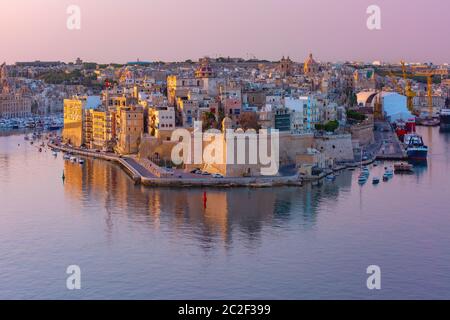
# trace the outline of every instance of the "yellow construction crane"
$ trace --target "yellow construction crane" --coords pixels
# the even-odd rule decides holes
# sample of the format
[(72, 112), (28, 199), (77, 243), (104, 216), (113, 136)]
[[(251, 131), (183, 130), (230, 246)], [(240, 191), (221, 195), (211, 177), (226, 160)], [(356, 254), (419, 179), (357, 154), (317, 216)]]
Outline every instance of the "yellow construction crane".
[(389, 75), (391, 78), (393, 82), (395, 87), (394, 89), (399, 93), (406, 96), (407, 98), (407, 105), (408, 109), (412, 114), (414, 111), (413, 103), (413, 99), (416, 95), (416, 94), (411, 88), (411, 82), (408, 80), (405, 81), (405, 88), (402, 87), (398, 82), (396, 78), (397, 77), (402, 77), (407, 80), (407, 74), (403, 72), (400, 76), (400, 74), (396, 74), (390, 71), (389, 70)]
[(417, 94), (412, 90), (411, 85), (411, 81), (408, 77), (407, 71), (406, 69), (406, 65), (404, 61), (401, 61), (402, 71), (402, 75), (405, 82), (405, 87), (404, 94), (407, 98), (407, 104), (409, 111), (413, 112), (414, 110), (413, 103), (413, 99)]
[(426, 77), (427, 79), (427, 96), (429, 112), (428, 113), (428, 117), (431, 119), (433, 116), (433, 77), (437, 75), (442, 77), (443, 78), (446, 74), (447, 70), (437, 70), (427, 69), (423, 70), (423, 68), (419, 68), (422, 70), (417, 72), (415, 71), (416, 67), (413, 66), (412, 69), (413, 69), (412, 76)]
[[(420, 71), (415, 71), (416, 67), (411, 67), (411, 71), (408, 73), (405, 62), (401, 61), (402, 70), (402, 74), (390, 72), (389, 70), (389, 74), (397, 88), (396, 87), (397, 91), (401, 93), (407, 97), (408, 109), (413, 113), (413, 98), (417, 95), (411, 88), (411, 81), (407, 78), (418, 77), (427, 77), (427, 94), (429, 113), (429, 118), (432, 118), (433, 108), (433, 87), (432, 89), (433, 81), (433, 76), (438, 75), (443, 75), (441, 71), (437, 70), (423, 69), (421, 66), (416, 69), (420, 69)], [(405, 88), (401, 87), (395, 77), (402, 77), (405, 82)]]

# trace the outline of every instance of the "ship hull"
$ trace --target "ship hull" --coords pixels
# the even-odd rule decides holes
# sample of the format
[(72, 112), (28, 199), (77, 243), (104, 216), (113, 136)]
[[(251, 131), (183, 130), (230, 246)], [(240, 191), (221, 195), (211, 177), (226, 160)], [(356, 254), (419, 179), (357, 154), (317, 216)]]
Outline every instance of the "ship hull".
[(411, 148), (412, 149), (408, 149), (407, 152), (408, 159), (413, 160), (425, 160), (427, 159), (428, 151), (427, 149), (423, 149)]

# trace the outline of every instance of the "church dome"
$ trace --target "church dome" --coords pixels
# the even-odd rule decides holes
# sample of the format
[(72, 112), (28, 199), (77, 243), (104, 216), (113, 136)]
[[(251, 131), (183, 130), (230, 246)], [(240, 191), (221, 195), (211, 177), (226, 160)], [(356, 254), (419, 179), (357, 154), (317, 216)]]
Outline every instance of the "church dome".
[(316, 64), (316, 62), (313, 57), (312, 52), (305, 61), (305, 64), (308, 65)]
[(304, 65), (304, 72), (305, 74), (309, 74), (314, 73), (318, 71), (318, 64), (314, 59), (312, 54), (310, 54), (308, 58), (305, 60)]

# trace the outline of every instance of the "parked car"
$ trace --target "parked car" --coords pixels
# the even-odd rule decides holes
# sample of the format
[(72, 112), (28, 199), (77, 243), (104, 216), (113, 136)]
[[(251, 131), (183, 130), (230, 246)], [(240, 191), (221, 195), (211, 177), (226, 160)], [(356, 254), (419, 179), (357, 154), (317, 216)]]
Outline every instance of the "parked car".
[(202, 171), (201, 174), (202, 175), (206, 176), (210, 176), (211, 174), (210, 173), (206, 171)]
[(213, 174), (212, 177), (214, 178), (218, 178), (219, 179), (224, 178), (223, 175), (219, 174)]
[(197, 168), (192, 170), (189, 172), (192, 174), (199, 174), (200, 170), (200, 169)]

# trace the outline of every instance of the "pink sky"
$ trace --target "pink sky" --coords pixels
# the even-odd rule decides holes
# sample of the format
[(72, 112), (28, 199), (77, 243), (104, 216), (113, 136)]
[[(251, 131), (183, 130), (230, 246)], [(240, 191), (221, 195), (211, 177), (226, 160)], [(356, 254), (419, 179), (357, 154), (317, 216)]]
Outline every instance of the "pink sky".
[[(400, 60), (442, 63), (450, 62), (450, 43), (448, 39), (450, 31), (450, 1), (442, 0), (234, 0), (0, 0), (0, 61), (51, 60), (72, 61), (79, 57), (86, 61), (109, 62), (124, 62), (138, 58), (151, 61), (160, 60), (168, 61), (194, 59), (207, 55), (214, 57), (218, 55), (247, 58), (254, 57), (275, 60), (286, 54), (297, 61), (303, 61), (311, 51), (319, 61), (359, 60), (368, 61), (379, 60), (396, 62)], [(372, 4), (380, 5), (382, 12), (382, 31), (369, 31), (366, 26), (366, 8)], [(71, 4), (79, 5), (82, 13), (81, 30), (72, 32), (66, 28), (66, 8)]]

